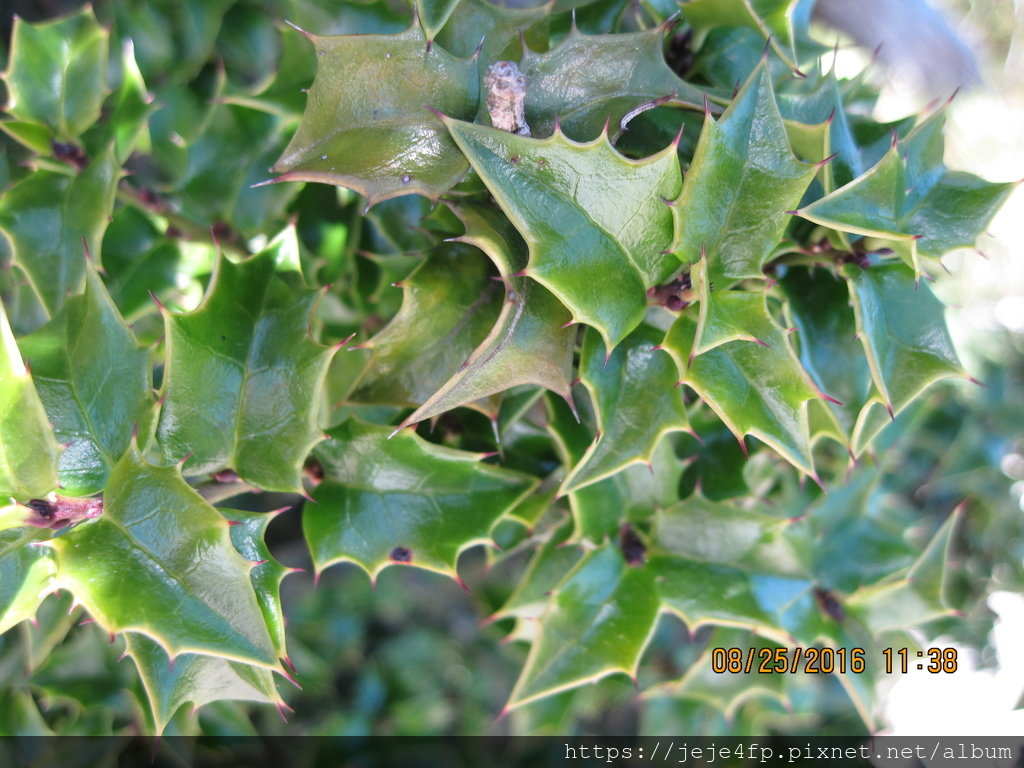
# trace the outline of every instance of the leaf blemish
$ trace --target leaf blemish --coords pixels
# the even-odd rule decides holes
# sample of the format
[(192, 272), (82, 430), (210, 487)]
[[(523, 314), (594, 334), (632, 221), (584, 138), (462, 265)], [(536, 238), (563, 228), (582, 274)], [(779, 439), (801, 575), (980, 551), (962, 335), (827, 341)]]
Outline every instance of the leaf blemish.
[(413, 558), (411, 550), (405, 547), (397, 546), (390, 552), (390, 558), (393, 562), (400, 563), (411, 563)]

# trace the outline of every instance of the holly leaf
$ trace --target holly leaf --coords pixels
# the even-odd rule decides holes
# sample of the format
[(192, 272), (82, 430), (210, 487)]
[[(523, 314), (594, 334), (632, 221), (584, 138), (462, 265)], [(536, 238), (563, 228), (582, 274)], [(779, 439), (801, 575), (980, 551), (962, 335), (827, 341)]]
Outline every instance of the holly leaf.
[(109, 32), (98, 23), (91, 7), (87, 7), (77, 13), (48, 23), (30, 24), (15, 15), (12, 34), (9, 67), (3, 76), (8, 92), (7, 111), (19, 120), (47, 125), (57, 140), (67, 142), (79, 136), (99, 118), (102, 103), (107, 94), (106, 72), (109, 46)]
[(33, 619), (39, 606), (52, 588), (56, 567), (52, 551), (41, 543), (47, 541), (51, 532), (34, 528), (17, 527), (0, 529), (0, 635), (25, 619)]
[(798, 36), (794, 21), (804, 21), (799, 8), (800, 0), (693, 0), (683, 4), (681, 8), (684, 17), (693, 29), (695, 47), (700, 48), (709, 30), (721, 26), (736, 26), (749, 28), (757, 32), (770, 43), (771, 47), (790, 69), (799, 72)]
[(159, 643), (144, 635), (135, 633), (126, 635), (126, 652), (135, 662), (148, 698), (157, 736), (161, 734), (179, 708), (186, 703), (192, 703), (192, 714), (205, 704), (223, 700), (269, 702), (281, 709), (283, 704), (275, 684), (273, 673), (267, 669), (214, 656), (189, 653), (171, 659)]
[[(545, 387), (572, 403), (571, 386), (576, 330), (571, 324), (571, 315), (553, 294), (533, 279), (516, 275), (527, 265), (528, 251), (526, 244), (508, 220), (496, 210), (467, 204), (451, 207), (466, 227), (466, 234), (453, 239), (480, 248), (492, 259), (506, 287), (506, 298), (494, 327), (457, 372), (402, 423), (403, 427), (523, 384), (533, 384)], [(416, 339), (421, 353), (423, 336), (419, 332)]]
[(433, 250), (409, 277), (399, 283), (404, 293), (401, 309), (381, 332), (355, 349), (372, 349), (373, 355), (345, 400), (351, 403), (384, 404), (415, 407), (427, 402), (459, 370), (497, 322), (502, 308), (500, 283), (492, 280), (488, 263), (475, 249), (460, 245), (444, 244)]
[(608, 543), (584, 556), (552, 596), (548, 609), (540, 620), (540, 630), (505, 709), (507, 711), (544, 697), (620, 672), (635, 677), (640, 658), (654, 630), (659, 612), (659, 604), (654, 585), (653, 573), (647, 568), (627, 565), (621, 553)]
[(829, 401), (821, 404), (819, 410), (834, 428), (830, 430), (845, 446), (850, 446), (858, 414), (866, 403), (871, 387), (871, 376), (867, 360), (860, 345), (854, 343), (857, 333), (854, 312), (849, 308), (850, 296), (846, 283), (827, 270), (791, 269), (778, 282), (785, 294), (788, 319), (798, 331), (795, 337), (799, 351), (799, 359), (802, 367), (821, 391), (828, 392), (843, 405)]
[(539, 544), (526, 571), (507, 600), (490, 619), (518, 618), (537, 619), (544, 613), (550, 600), (550, 596), (581, 557), (580, 547), (566, 546), (573, 531), (572, 521), (565, 521), (560, 525), (552, 526), (539, 537)]
[(310, 448), (323, 437), (316, 421), (327, 370), (336, 348), (320, 346), (310, 335), (310, 326), (320, 294), (306, 288), (301, 276), (295, 230), (291, 226), (275, 238), (262, 253), (236, 265), (220, 254), (208, 291), (199, 308), (189, 314), (175, 314), (163, 309), (167, 332), (166, 366), (162, 410), (156, 433), (165, 457), (175, 461), (191, 454), (186, 472), (193, 476), (232, 468), (247, 483), (266, 490), (301, 491), (301, 468)]
[(872, 266), (866, 269), (853, 265), (845, 265), (840, 271), (849, 284), (858, 335), (864, 348), (875, 388), (892, 416), (899, 412), (930, 384), (939, 379), (950, 377), (967, 377), (958, 360), (944, 317), (945, 307), (931, 292), (927, 285), (916, 283), (914, 274), (906, 265), (894, 262)]
[(445, 25), (461, 0), (415, 0), (415, 8), (420, 24), (427, 39), (433, 41), (439, 32)]
[(92, 159), (87, 167), (77, 175), (69, 176), (55, 171), (37, 170), (0, 196), (0, 227), (10, 239), (15, 263), (24, 271), (51, 318), (60, 309), (68, 295), (81, 292), (85, 274), (83, 246), (98, 259), (103, 235), (112, 214), (117, 185), (123, 173), (113, 157), (113, 150), (109, 149), (101, 155)]
[(573, 24), (568, 35), (551, 52), (539, 53), (526, 49), (520, 67), (527, 80), (525, 103), (526, 117), (534, 136), (550, 136), (554, 131), (556, 115), (564, 134), (575, 140), (586, 141), (600, 134), (607, 120), (616, 130), (627, 115), (643, 107), (652, 107), (656, 103), (701, 109), (704, 101), (703, 92), (678, 77), (664, 61), (664, 35), (675, 24), (673, 19), (652, 29), (640, 32), (612, 35), (585, 35)]
[(509, 7), (496, 5), (485, 0), (463, 0), (459, 5), (437, 37), (437, 42), (446, 50), (457, 56), (467, 57), (480, 50), (479, 61), (486, 65), (501, 60), (518, 60), (523, 48), (523, 42), (536, 49), (546, 48), (548, 40), (548, 22), (552, 8), (551, 3), (534, 7)]
[(274, 181), (311, 181), (335, 184), (357, 191), (367, 199), (368, 205), (401, 195), (420, 194), (435, 200), (458, 182), (468, 169), (465, 159), (425, 104), (464, 119), (473, 120), (479, 105), (478, 59), (456, 59), (438, 45), (430, 46), (416, 22), (400, 35), (346, 35), (321, 37), (304, 32), (316, 48), (318, 59), (317, 75), (309, 92), (306, 110), (297, 132), (273, 170), (281, 174)]
[(944, 597), (952, 534), (961, 516), (962, 507), (958, 507), (940, 527), (905, 577), (861, 588), (849, 596), (845, 604), (850, 613), (855, 615), (876, 635), (889, 630), (915, 626), (952, 613)]
[(577, 144), (558, 131), (548, 139), (537, 140), (444, 117), (448, 130), (529, 246), (531, 259), (524, 273), (547, 287), (572, 313), (573, 320), (596, 327), (610, 350), (642, 321), (646, 308), (646, 289), (661, 282), (679, 266), (664, 250), (671, 244), (673, 215), (662, 200), (675, 198), (680, 187), (680, 171), (674, 142), (662, 152), (640, 161), (628, 159), (614, 151), (605, 133), (590, 143)]
[(171, 658), (190, 653), (211, 655), (269, 669), (279, 669), (276, 652), (253, 588), (250, 572), (254, 566), (238, 553), (232, 543), (227, 521), (185, 482), (178, 466), (158, 467), (145, 462), (134, 443), (112, 470), (105, 492), (103, 514), (50, 542), (59, 562), (57, 585), (68, 588), (106, 631), (143, 634), (159, 644)]
[(630, 464), (650, 464), (656, 447), (667, 433), (690, 430), (682, 394), (675, 386), (677, 376), (671, 357), (657, 349), (665, 334), (651, 326), (642, 324), (608, 355), (599, 336), (589, 330), (584, 342), (580, 366), (581, 381), (587, 388), (596, 407), (598, 422), (598, 435), (585, 454), (573, 467), (562, 484), (560, 494), (581, 488), (616, 473)]
[(461, 551), (475, 544), (490, 542), (490, 532), (495, 522), (536, 487), (537, 481), (529, 476), (480, 463), (481, 455), (429, 444), (410, 430), (402, 430), (389, 439), (392, 429), (349, 419), (328, 432), (329, 438), (313, 452), (326, 474), (313, 493), (316, 505), (307, 505), (303, 514), (303, 529), (317, 573), (337, 562), (350, 561), (364, 568), (374, 581), (382, 569), (392, 564), (409, 564), (456, 578), (456, 562)]
[(809, 440), (807, 401), (820, 396), (803, 371), (782, 330), (769, 315), (763, 293), (733, 292), (736, 296), (730, 300), (735, 322), (747, 330), (762, 343), (739, 340), (726, 343), (693, 357), (698, 326), (689, 314), (683, 313), (672, 326), (661, 346), (675, 358), (683, 382), (695, 390), (737, 437), (744, 449), (743, 435), (752, 434), (773, 448), (797, 468), (809, 475), (814, 476)]
[(895, 134), (889, 151), (868, 171), (851, 182), (795, 212), (809, 221), (846, 232), (891, 240), (891, 246), (899, 257), (914, 269), (915, 276), (922, 274), (921, 257), (938, 258), (955, 248), (972, 246), (1016, 186), (1016, 182), (993, 184), (967, 173), (947, 171), (941, 161), (943, 149), (942, 130), (946, 112), (940, 111), (916, 127), (899, 146)]
[(45, 496), (58, 486), (57, 469), (60, 447), (56, 441), (41, 400), (23, 360), (2, 304), (0, 304), (0, 498), (6, 499), (10, 497), (22, 502)]
[(681, 261), (695, 263), (706, 253), (710, 280), (721, 290), (736, 280), (747, 278), (763, 278), (762, 268), (773, 249), (777, 246), (789, 221), (788, 211), (798, 205), (819, 166), (801, 163), (791, 152), (786, 131), (776, 103), (767, 64), (762, 60), (718, 122), (707, 116), (681, 193), (672, 206), (679, 238), (672, 250)]
[(73, 495), (89, 495), (103, 490), (110, 471), (129, 447), (134, 430), (141, 445), (147, 445), (152, 436), (156, 418), (156, 402), (151, 390), (150, 352), (139, 344), (114, 305), (95, 269), (89, 264), (86, 270), (85, 293), (70, 297), (53, 321), (21, 340), (22, 351), (33, 369), (36, 387), (59, 442), (67, 444), (58, 463), (58, 477), (64, 492)]
[(251, 573), (252, 584), (278, 657), (290, 664), (286, 649), (285, 622), (280, 593), (280, 584), (286, 576), (296, 570), (282, 565), (271, 554), (265, 542), (266, 529), (270, 522), (284, 509), (269, 513), (259, 513), (230, 509), (220, 510), (231, 523), (230, 534), (233, 545), (246, 561), (255, 564)]

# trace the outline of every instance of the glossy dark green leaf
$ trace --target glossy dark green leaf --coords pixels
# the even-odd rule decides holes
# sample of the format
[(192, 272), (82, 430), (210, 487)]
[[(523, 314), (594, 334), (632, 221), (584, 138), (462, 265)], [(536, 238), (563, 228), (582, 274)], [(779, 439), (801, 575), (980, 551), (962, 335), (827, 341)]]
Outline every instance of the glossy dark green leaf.
[(37, 609), (45, 597), (53, 588), (56, 565), (52, 551), (47, 547), (38, 545), (47, 540), (51, 532), (33, 528), (0, 528), (0, 634), (21, 622), (35, 617)]
[(156, 399), (151, 389), (150, 352), (140, 346), (113, 304), (96, 270), (89, 264), (86, 273), (85, 292), (70, 298), (52, 322), (21, 340), (22, 352), (32, 368), (37, 389), (58, 440), (67, 445), (59, 459), (58, 476), (64, 492), (73, 495), (87, 495), (103, 490), (111, 469), (128, 449), (134, 431), (141, 445), (147, 445), (152, 436), (156, 417)]
[(683, 17), (694, 28), (696, 45), (701, 45), (709, 30), (721, 26), (737, 26), (749, 28), (759, 33), (791, 69), (798, 71), (801, 57), (798, 47), (798, 35), (808, 21), (806, 8), (801, 8), (801, 0), (692, 0), (682, 6)]
[(479, 102), (477, 59), (455, 59), (437, 44), (429, 48), (422, 30), (416, 23), (401, 35), (369, 35), (320, 37), (307, 33), (318, 55), (317, 76), (309, 92), (307, 107), (301, 125), (274, 170), (282, 174), (277, 181), (313, 181), (337, 184), (355, 190), (367, 198), (369, 204), (405, 194), (420, 194), (435, 199), (458, 182), (468, 168), (466, 161), (435, 116), (425, 106), (471, 121), (476, 114)]
[(566, 545), (572, 532), (572, 523), (566, 522), (558, 526), (553, 526), (543, 533), (528, 568), (505, 603), (491, 618), (495, 620), (512, 617), (531, 619), (538, 619), (547, 608), (551, 594), (573, 568), (582, 555), (580, 548)]
[(2, 304), (0, 304), (0, 498), (5, 501), (9, 498), (24, 502), (44, 496), (58, 487), (57, 466), (60, 449), (31, 376), (26, 367), (10, 327)]
[(238, 553), (232, 543), (227, 521), (183, 480), (178, 466), (158, 467), (145, 462), (134, 445), (111, 471), (102, 515), (67, 532), (51, 542), (59, 563), (58, 584), (70, 590), (101, 626), (111, 632), (142, 633), (158, 643), (170, 657), (192, 653), (211, 655), (271, 669), (279, 669), (277, 656), (249, 575), (254, 566)]
[(524, 39), (529, 47), (539, 50), (547, 48), (550, 4), (533, 7), (513, 7), (493, 4), (485, 0), (462, 0), (437, 38), (437, 43), (456, 56), (469, 57), (480, 47), (481, 70), (499, 60), (518, 60), (522, 52)]
[(491, 278), (488, 262), (476, 249), (461, 245), (443, 244), (433, 251), (415, 271), (401, 282), (404, 293), (401, 310), (381, 332), (357, 348), (371, 348), (373, 355), (346, 400), (353, 403), (418, 406), (426, 402), (459, 370), (497, 322), (502, 308), (502, 285)]
[(460, 405), (465, 405), (522, 384), (535, 384), (549, 389), (571, 402), (571, 384), (576, 333), (569, 311), (543, 286), (531, 278), (517, 275), (527, 264), (529, 249), (509, 221), (498, 211), (480, 206), (459, 205), (452, 208), (466, 226), (466, 234), (455, 239), (482, 249), (493, 261), (506, 287), (506, 298), (494, 327), (456, 373), (415, 412), (403, 422), (403, 426), (419, 422)]
[(703, 92), (679, 78), (666, 64), (663, 52), (663, 41), (668, 27), (664, 24), (646, 31), (619, 35), (584, 35), (573, 26), (568, 36), (548, 53), (538, 53), (527, 49), (520, 64), (527, 81), (525, 107), (527, 121), (534, 136), (545, 137), (553, 134), (556, 115), (564, 134), (577, 141), (588, 141), (599, 135), (607, 120), (613, 133), (618, 130), (622, 119), (641, 106), (665, 98), (666, 104), (701, 109), (703, 104)]
[(846, 284), (826, 269), (790, 269), (779, 283), (786, 296), (788, 317), (797, 330), (795, 338), (799, 351), (800, 363), (819, 389), (843, 404), (822, 401), (823, 412), (836, 429), (835, 435), (848, 447), (860, 411), (868, 400), (871, 384), (871, 375), (862, 345), (856, 340), (857, 331), (855, 317), (849, 305), (850, 297)]
[(800, 470), (814, 476), (810, 449), (807, 401), (820, 395), (804, 372), (783, 331), (771, 318), (766, 308), (764, 294), (733, 292), (732, 307), (735, 323), (749, 331), (761, 344), (744, 340), (730, 341), (692, 358), (698, 325), (688, 313), (680, 316), (667, 335), (662, 345), (675, 359), (681, 373), (681, 380), (696, 391), (729, 427), (741, 442), (745, 434), (752, 434), (773, 448)]
[(199, 308), (187, 314), (164, 313), (168, 331), (163, 403), (157, 434), (165, 457), (176, 462), (191, 453), (185, 472), (194, 476), (232, 467), (246, 483), (268, 490), (294, 491), (301, 489), (301, 468), (310, 448), (322, 438), (317, 423), (324, 380), (335, 349), (320, 345), (310, 336), (310, 325), (320, 294), (305, 287), (299, 270), (297, 241), (293, 227), (282, 232), (262, 253), (236, 265), (221, 254), (207, 294)]
[(762, 268), (771, 252), (780, 241), (790, 218), (787, 212), (798, 205), (818, 167), (802, 163), (792, 154), (784, 125), (776, 105), (768, 66), (763, 62), (752, 74), (719, 121), (707, 118), (680, 195), (672, 207), (679, 237), (672, 250), (682, 262), (696, 263), (706, 253), (710, 281), (721, 291), (737, 279), (763, 277)]
[(635, 676), (639, 660), (653, 632), (659, 609), (653, 574), (648, 568), (627, 565), (621, 553), (609, 543), (583, 557), (554, 594), (547, 610), (540, 620), (540, 632), (506, 706), (506, 711), (543, 697), (618, 673)]
[(12, 35), (10, 60), (4, 79), (8, 92), (7, 111), (17, 119), (46, 125), (59, 141), (66, 142), (79, 136), (99, 118), (101, 105), (107, 94), (106, 72), (109, 42), (109, 32), (99, 25), (90, 6), (79, 12), (54, 21), (33, 25), (15, 16)]
[(580, 366), (581, 381), (587, 388), (596, 407), (598, 419), (598, 437), (568, 474), (560, 490), (562, 494), (581, 488), (617, 472), (630, 464), (650, 464), (655, 448), (667, 433), (690, 430), (682, 393), (676, 386), (677, 372), (670, 356), (657, 348), (664, 337), (663, 333), (648, 325), (641, 325), (608, 355), (600, 338), (596, 333), (588, 331), (583, 347)]
[(382, 569), (395, 563), (412, 565), (455, 577), (458, 554), (469, 546), (490, 541), (490, 531), (496, 521), (536, 486), (536, 480), (529, 476), (480, 463), (481, 455), (442, 447), (424, 441), (411, 430), (402, 430), (389, 439), (392, 428), (369, 425), (350, 419), (329, 431), (329, 439), (313, 451), (326, 475), (313, 494), (317, 503), (305, 506), (302, 526), (318, 573), (340, 561), (354, 562), (366, 570), (374, 580)]
[(814, 223), (852, 233), (892, 240), (891, 247), (919, 276), (922, 272), (920, 257), (939, 258), (955, 248), (972, 246), (1015, 187), (1017, 183), (990, 183), (970, 174), (947, 171), (941, 161), (943, 148), (942, 131), (945, 113), (940, 111), (920, 124), (898, 145), (894, 137), (890, 150), (868, 171), (843, 187), (799, 210), (798, 214)]
[(284, 615), (280, 591), (281, 581), (294, 570), (281, 565), (271, 554), (265, 542), (266, 528), (281, 510), (274, 513), (258, 513), (231, 509), (222, 511), (226, 518), (233, 523), (230, 528), (231, 540), (236, 549), (248, 562), (255, 563), (251, 573), (252, 583), (278, 657), (287, 661)]
[(219, 657), (191, 653), (181, 654), (172, 661), (160, 644), (143, 634), (131, 633), (126, 636), (126, 652), (136, 664), (147, 695), (157, 735), (161, 734), (179, 708), (186, 703), (192, 703), (192, 713), (205, 704), (225, 700), (267, 702), (276, 704), (279, 708), (283, 705), (270, 670)]
[(843, 266), (842, 273), (849, 283), (859, 337), (867, 356), (873, 382), (883, 402), (892, 414), (900, 412), (924, 389), (938, 379), (949, 377), (967, 377), (960, 364), (945, 322), (945, 307), (931, 292), (926, 283), (916, 283), (913, 271), (902, 263), (878, 264), (866, 269), (853, 265)]
[(69, 176), (53, 171), (39, 170), (17, 184), (0, 197), (0, 227), (10, 239), (16, 262), (24, 271), (51, 317), (59, 310), (68, 295), (82, 291), (86, 263), (83, 244), (98, 262), (102, 237), (112, 213), (117, 185), (122, 173), (111, 148), (102, 155), (93, 159), (79, 175)]
[(625, 158), (612, 148), (605, 133), (590, 143), (576, 144), (559, 132), (547, 139), (535, 140), (445, 117), (445, 125), (531, 249), (526, 275), (543, 284), (569, 309), (575, 321), (595, 326), (611, 349), (642, 321), (646, 306), (646, 289), (666, 279), (679, 264), (664, 251), (671, 244), (673, 215), (663, 201), (678, 195), (680, 172), (674, 144), (648, 159), (637, 161)]

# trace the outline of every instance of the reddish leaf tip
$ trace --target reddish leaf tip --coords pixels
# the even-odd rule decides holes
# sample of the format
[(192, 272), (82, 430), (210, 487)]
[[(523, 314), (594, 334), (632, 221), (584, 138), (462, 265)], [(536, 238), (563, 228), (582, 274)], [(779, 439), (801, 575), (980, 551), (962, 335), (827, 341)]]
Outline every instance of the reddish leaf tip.
[(149, 290), (148, 293), (151, 298), (161, 312), (165, 312), (165, 307), (162, 303), (153, 292), (152, 290)]
[(439, 119), (443, 121), (449, 120), (448, 116), (438, 110), (433, 108), (428, 105), (423, 105), (424, 108), (428, 110), (432, 113)]
[(315, 35), (307, 31), (295, 24), (285, 19), (285, 23), (311, 40), (315, 40)]

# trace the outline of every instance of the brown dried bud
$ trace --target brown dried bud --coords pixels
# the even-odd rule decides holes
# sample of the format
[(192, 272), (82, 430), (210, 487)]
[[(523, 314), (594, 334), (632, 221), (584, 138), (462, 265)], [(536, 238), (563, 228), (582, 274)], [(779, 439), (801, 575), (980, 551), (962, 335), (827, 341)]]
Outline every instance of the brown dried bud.
[(489, 66), (483, 82), (487, 91), (486, 104), (493, 127), (508, 132), (527, 137), (532, 136), (525, 118), (524, 103), (526, 92), (526, 78), (514, 62), (500, 61)]

